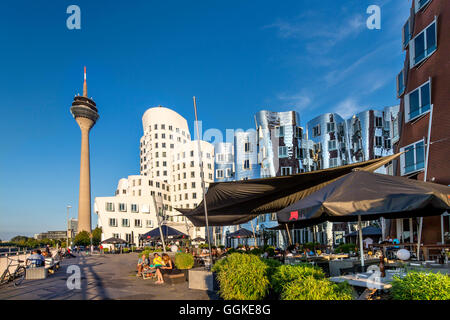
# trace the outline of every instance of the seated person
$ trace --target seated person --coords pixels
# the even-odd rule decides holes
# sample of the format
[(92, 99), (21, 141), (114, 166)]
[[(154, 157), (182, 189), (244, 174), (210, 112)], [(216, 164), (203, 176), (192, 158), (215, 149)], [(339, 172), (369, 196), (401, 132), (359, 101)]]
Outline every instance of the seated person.
[(163, 274), (173, 274), (175, 270), (174, 264), (173, 263), (168, 254), (164, 253), (162, 256), (162, 260), (163, 264), (161, 267), (156, 270), (156, 275), (157, 273), (158, 281), (155, 283), (161, 284), (165, 283), (164, 282)]
[(41, 267), (45, 265), (45, 259), (42, 255), (40, 250), (33, 250), (32, 255), (27, 259), (31, 261), (32, 268), (33, 267)]
[(160, 268), (163, 264), (162, 259), (159, 255), (158, 253), (154, 253), (154, 255), (153, 264), (149, 266), (152, 268)]
[(137, 266), (137, 272), (138, 270), (137, 276), (140, 277), (144, 268), (149, 265), (149, 260), (147, 259), (145, 254), (144, 254), (139, 258)]
[(311, 256), (315, 254), (314, 251), (313, 251), (308, 248), (306, 250), (306, 254), (307, 256)]

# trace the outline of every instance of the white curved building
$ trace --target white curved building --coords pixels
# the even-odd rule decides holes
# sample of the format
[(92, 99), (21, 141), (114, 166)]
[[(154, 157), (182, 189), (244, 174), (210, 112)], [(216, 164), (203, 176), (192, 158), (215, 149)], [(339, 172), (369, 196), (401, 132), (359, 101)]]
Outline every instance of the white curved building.
[[(96, 197), (95, 202), (95, 211), (98, 215), (99, 226), (103, 229), (102, 240), (114, 236), (138, 244), (138, 237), (157, 226), (157, 214), (163, 206), (163, 219), (165, 223), (185, 233), (189, 233), (191, 237), (206, 237), (205, 228), (195, 228), (174, 208), (195, 208), (201, 201), (203, 197), (198, 141), (192, 141), (188, 125), (186, 119), (173, 110), (159, 106), (148, 109), (142, 117), (143, 135), (140, 140), (140, 175), (130, 176), (126, 179), (120, 179), (114, 197)], [(206, 188), (214, 181), (214, 148), (212, 144), (200, 140)], [(154, 204), (153, 194), (157, 200), (157, 205)]]

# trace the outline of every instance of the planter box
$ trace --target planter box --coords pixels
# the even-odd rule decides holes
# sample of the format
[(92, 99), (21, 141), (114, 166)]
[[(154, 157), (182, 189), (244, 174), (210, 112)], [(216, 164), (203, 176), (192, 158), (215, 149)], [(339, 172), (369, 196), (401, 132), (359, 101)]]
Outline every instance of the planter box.
[(212, 272), (208, 271), (203, 268), (195, 268), (189, 270), (189, 289), (203, 290), (208, 291), (214, 291), (215, 287), (214, 282), (214, 277)]

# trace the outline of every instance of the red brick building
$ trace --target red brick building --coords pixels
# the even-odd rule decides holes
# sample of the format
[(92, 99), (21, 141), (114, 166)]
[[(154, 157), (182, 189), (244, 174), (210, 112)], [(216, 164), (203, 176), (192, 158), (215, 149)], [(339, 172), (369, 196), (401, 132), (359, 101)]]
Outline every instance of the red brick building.
[[(403, 120), (399, 122), (400, 138), (395, 147), (396, 151), (407, 151), (394, 165), (396, 174), (419, 180), (450, 185), (450, 0), (412, 0), (411, 14), (402, 31), (403, 37), (403, 48), (406, 54), (404, 67), (397, 78), (397, 90), (400, 101), (400, 117)], [(435, 244), (441, 241), (441, 217), (429, 217), (423, 219), (423, 226), (422, 239), (425, 244)], [(404, 231), (409, 231), (411, 221), (404, 219), (402, 227)], [(449, 223), (447, 215), (444, 219), (444, 232), (449, 232)], [(393, 236), (400, 226), (396, 226), (394, 221), (390, 232)], [(417, 231), (417, 225), (414, 221), (413, 230)]]

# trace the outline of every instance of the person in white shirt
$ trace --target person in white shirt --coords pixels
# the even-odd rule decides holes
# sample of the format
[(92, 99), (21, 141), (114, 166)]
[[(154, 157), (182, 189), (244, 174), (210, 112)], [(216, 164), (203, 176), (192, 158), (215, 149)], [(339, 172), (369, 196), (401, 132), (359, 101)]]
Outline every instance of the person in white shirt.
[(364, 239), (363, 242), (366, 249), (367, 249), (370, 247), (368, 246), (373, 244), (373, 239), (369, 237), (368, 237)]

